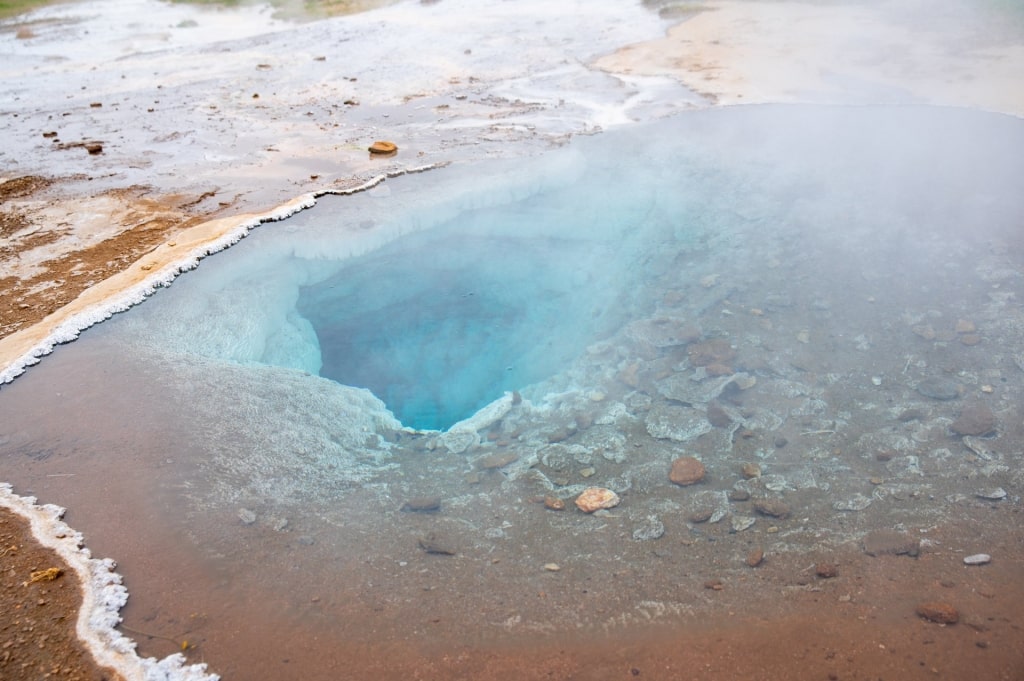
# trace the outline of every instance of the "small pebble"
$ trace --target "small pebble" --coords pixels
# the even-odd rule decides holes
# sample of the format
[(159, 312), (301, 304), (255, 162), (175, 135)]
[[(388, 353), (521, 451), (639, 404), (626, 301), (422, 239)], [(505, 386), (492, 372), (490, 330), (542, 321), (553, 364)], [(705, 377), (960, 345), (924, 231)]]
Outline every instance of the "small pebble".
[(556, 572), (561, 570), (560, 566), (556, 563), (548, 563), (543, 566), (546, 571)]
[(921, 604), (917, 607), (916, 612), (922, 618), (932, 622), (943, 624), (954, 624), (959, 621), (959, 612), (955, 607), (948, 603), (936, 601)]
[(764, 550), (757, 548), (748, 553), (746, 560), (746, 564), (750, 567), (758, 567), (764, 561)]
[(991, 556), (988, 554), (981, 553), (968, 556), (963, 559), (963, 562), (967, 565), (984, 565), (991, 562)]
[(838, 575), (838, 569), (836, 565), (831, 563), (818, 563), (815, 567), (815, 572), (818, 577), (825, 579), (833, 578)]

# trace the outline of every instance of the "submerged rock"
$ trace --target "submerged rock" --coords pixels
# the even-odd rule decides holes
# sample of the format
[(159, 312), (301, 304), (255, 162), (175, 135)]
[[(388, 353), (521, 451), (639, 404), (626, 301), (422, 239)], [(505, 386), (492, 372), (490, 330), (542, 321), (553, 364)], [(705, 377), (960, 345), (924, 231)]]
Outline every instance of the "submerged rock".
[(915, 557), (920, 553), (920, 540), (905, 533), (886, 529), (871, 531), (863, 539), (864, 552), (871, 556), (892, 555), (907, 555)]
[(916, 613), (922, 618), (935, 623), (946, 624), (956, 624), (959, 620), (959, 611), (955, 607), (948, 603), (940, 601), (921, 603), (916, 609)]
[(923, 396), (938, 400), (945, 401), (952, 400), (960, 397), (960, 384), (951, 380), (936, 377), (932, 377), (924, 380), (919, 383), (916, 389)]
[(994, 413), (987, 407), (983, 405), (969, 405), (964, 407), (957, 419), (951, 424), (950, 429), (955, 433), (959, 435), (980, 436), (989, 434), (995, 431), (997, 427), (997, 422)]
[(668, 478), (674, 483), (681, 486), (687, 486), (701, 481), (707, 472), (701, 461), (691, 456), (676, 458), (672, 463)]
[(616, 506), (620, 503), (620, 498), (615, 492), (606, 488), (592, 487), (586, 489), (579, 495), (575, 501), (576, 506), (582, 511), (586, 513), (592, 513), (598, 510), (612, 508)]
[(442, 500), (440, 496), (425, 496), (412, 498), (407, 500), (401, 505), (400, 510), (410, 512), (430, 512), (439, 510), (441, 506)]

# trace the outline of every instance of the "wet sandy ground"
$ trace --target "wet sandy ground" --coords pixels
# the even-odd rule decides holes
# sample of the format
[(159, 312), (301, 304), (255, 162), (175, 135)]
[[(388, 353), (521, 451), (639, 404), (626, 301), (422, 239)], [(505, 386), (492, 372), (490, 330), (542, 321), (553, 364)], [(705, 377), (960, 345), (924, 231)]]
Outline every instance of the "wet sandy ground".
[[(5, 390), (26, 397), (7, 404), (50, 403), (52, 411), (5, 412), (5, 420), (32, 423), (55, 445), (48, 451), (20, 449), (4, 462), (4, 477), (48, 500), (70, 506), (69, 523), (85, 531), (96, 554), (118, 557), (134, 596), (125, 613), (129, 627), (172, 639), (139, 637), (144, 654), (166, 655), (187, 639), (190, 659), (209, 662), (227, 678), (337, 678), (340, 670), (383, 678), (708, 678), (1021, 678), (1024, 665), (1019, 619), (1022, 567), (1019, 504), (970, 501), (957, 507), (958, 522), (928, 530), (935, 547), (916, 560), (903, 556), (867, 557), (856, 543), (791, 551), (772, 545), (771, 535), (689, 535), (682, 523), (662, 555), (615, 535), (597, 544), (608, 553), (623, 551), (621, 571), (589, 570), (584, 558), (594, 544), (566, 544), (551, 553), (563, 570), (549, 573), (514, 551), (468, 559), (424, 554), (413, 544), (420, 532), (417, 515), (387, 553), (419, 571), (417, 579), (390, 573), (396, 567), (354, 554), (345, 565), (317, 563), (322, 544), (299, 542), (301, 534), (256, 526), (253, 547), (267, 554), (287, 592), (265, 592), (266, 629), (232, 615), (236, 594), (257, 591), (240, 568), (251, 554), (199, 559), (167, 549), (189, 539), (187, 521), (158, 537), (146, 517), (168, 513), (167, 491), (154, 487), (154, 468), (185, 465), (174, 409), (143, 409), (164, 402), (155, 371), (151, 382), (122, 386), (123, 404), (90, 404), (103, 363), (68, 366), (57, 355)], [(102, 277), (156, 244), (137, 235), (141, 224), (168, 238), (195, 218), (269, 208), (304, 191), (349, 182), (407, 163), (406, 151), (418, 163), (491, 155), (532, 153), (578, 131), (701, 104), (701, 99), (666, 81), (611, 80), (563, 56), (588, 57), (659, 33), (663, 24), (637, 11), (637, 23), (610, 22), (595, 12), (591, 44), (568, 49), (545, 30), (538, 45), (521, 32), (527, 69), (496, 60), (507, 45), (460, 44), (431, 68), (392, 75), (370, 47), (357, 56), (342, 51), (346, 41), (313, 40), (318, 49), (294, 52), (295, 28), (261, 38), (245, 38), (226, 58), (223, 44), (173, 47), (170, 54), (204, 69), (178, 70), (173, 85), (133, 78), (167, 59), (165, 50), (110, 61), (96, 72), (71, 69), (89, 89), (79, 93), (58, 60), (39, 59), (3, 83), (19, 96), (3, 119), (15, 142), (3, 151), (4, 174), (66, 179), (6, 202), (3, 209), (24, 214), (30, 225), (6, 234), (4, 270), (58, 293), (34, 298), (6, 278), (3, 293), (18, 326), (35, 320), (78, 290), (66, 274), (85, 265)], [(625, 626), (599, 626), (622, 606), (613, 599), (620, 581), (629, 592), (672, 593), (681, 607), (664, 623), (644, 626), (641, 612)], [(511, 637), (502, 626), (514, 601), (538, 620), (591, 622), (582, 632), (566, 624), (531, 634), (519, 627)], [(913, 611), (925, 599), (956, 602), (964, 621), (951, 627), (924, 622)], [(397, 160), (372, 161), (363, 147), (379, 135), (399, 140), (402, 150)], [(96, 158), (81, 147), (53, 150), (50, 129), (63, 141), (100, 140), (105, 151)], [(964, 568), (961, 556), (977, 547), (1001, 556), (983, 569)], [(117, 107), (107, 102), (126, 63), (134, 90)], [(870, 452), (854, 469), (864, 479), (892, 475)], [(130, 452), (133, 459), (95, 469), (84, 465), (104, 451)], [(65, 264), (46, 264), (46, 255), (27, 258), (29, 232)], [(516, 514), (551, 514), (528, 499), (536, 492), (524, 487)], [(145, 442), (120, 426), (135, 415), (149, 420)], [(1005, 420), (1004, 451), (1021, 451), (1013, 416)], [(822, 580), (810, 568), (818, 562), (836, 563), (840, 576)], [(746, 555), (761, 546), (769, 556), (760, 568), (746, 567)], [(350, 33), (394, 30), (375, 16)], [(41, 81), (50, 88), (47, 105), (24, 94)], [(81, 243), (104, 243), (114, 250), (82, 258)], [(466, 599), (461, 585), (469, 583), (490, 599)], [(982, 64), (989, 56), (961, 55), (960, 65)], [(457, 65), (458, 56), (479, 58), (475, 70)], [(140, 126), (126, 124), (150, 112), (162, 116)], [(907, 343), (923, 341), (909, 326), (901, 329)], [(302, 555), (289, 570), (283, 556)], [(596, 26), (617, 23), (610, 36)], [(104, 504), (86, 501), (101, 491)], [(202, 479), (186, 468), (179, 477)], [(358, 105), (336, 105), (350, 95)], [(722, 590), (704, 588), (720, 578)]]

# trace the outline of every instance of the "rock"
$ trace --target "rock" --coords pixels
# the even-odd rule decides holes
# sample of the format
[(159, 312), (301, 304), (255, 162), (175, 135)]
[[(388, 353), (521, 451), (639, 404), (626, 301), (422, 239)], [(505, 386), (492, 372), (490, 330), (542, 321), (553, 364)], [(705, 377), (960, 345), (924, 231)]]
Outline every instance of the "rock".
[(734, 488), (729, 491), (727, 496), (730, 501), (739, 502), (749, 501), (751, 495), (746, 489)]
[(716, 403), (710, 403), (707, 409), (706, 416), (711, 425), (718, 428), (725, 428), (733, 422), (731, 418), (722, 406)]
[(959, 621), (959, 613), (957, 609), (949, 603), (938, 601), (919, 604), (916, 609), (917, 615), (929, 621), (944, 624), (954, 624)]
[(761, 477), (762, 471), (759, 464), (751, 462), (742, 463), (741, 472), (744, 478), (749, 479), (757, 478)]
[(926, 340), (934, 340), (936, 337), (936, 333), (933, 327), (927, 324), (919, 324), (911, 327), (912, 332), (916, 335)]
[(1007, 492), (1001, 487), (996, 487), (998, 488), (985, 489), (977, 491), (975, 495), (980, 498), (988, 500), (997, 501), (1006, 498)]
[(788, 439), (782, 436), (777, 436), (774, 440), (774, 446), (780, 449), (785, 447), (788, 443)]
[(756, 522), (756, 518), (747, 516), (734, 515), (731, 519), (730, 526), (731, 532), (736, 533), (741, 532), (753, 526)]
[(959, 337), (961, 344), (967, 346), (973, 346), (977, 345), (981, 343), (983, 339), (979, 334), (966, 334)]
[(612, 508), (616, 506), (620, 503), (620, 497), (613, 491), (607, 488), (591, 487), (586, 489), (579, 495), (575, 501), (576, 506), (582, 511), (586, 513), (592, 513), (598, 510)]
[(969, 565), (984, 565), (991, 562), (991, 555), (982, 553), (980, 554), (975, 554), (970, 556), (966, 556), (963, 560), (964, 564)]
[(455, 555), (456, 551), (453, 544), (446, 538), (435, 533), (429, 533), (418, 540), (418, 547), (427, 553), (441, 555)]
[(977, 330), (974, 322), (969, 320), (958, 319), (954, 328), (955, 332), (959, 334), (964, 334), (973, 333)]
[(925, 413), (922, 409), (916, 408), (910, 408), (902, 411), (896, 418), (901, 422), (907, 422), (924, 419)]
[(669, 479), (674, 483), (681, 486), (687, 486), (700, 482), (705, 476), (706, 470), (701, 461), (691, 456), (677, 458), (672, 462), (669, 474)]
[(871, 556), (892, 555), (907, 555), (915, 557), (920, 553), (920, 540), (904, 533), (893, 530), (882, 529), (869, 532), (863, 539), (864, 552)]
[(690, 522), (697, 524), (706, 522), (713, 516), (715, 509), (711, 507), (696, 509), (689, 517)]
[(658, 403), (650, 410), (645, 419), (646, 430), (652, 437), (660, 439), (667, 439), (678, 442), (684, 442), (692, 440), (712, 430), (712, 425), (705, 419), (703, 411), (692, 408), (674, 404)]
[(997, 427), (996, 417), (987, 406), (974, 404), (965, 406), (956, 420), (950, 426), (951, 430), (958, 435), (982, 436), (994, 432)]
[(761, 548), (757, 548), (748, 552), (745, 563), (750, 567), (757, 567), (762, 564), (764, 557), (764, 552)]
[(759, 513), (766, 516), (782, 519), (787, 518), (791, 512), (789, 505), (782, 501), (777, 499), (760, 499), (754, 502), (754, 509)]
[(634, 540), (640, 541), (655, 540), (661, 538), (665, 532), (665, 526), (656, 515), (648, 516), (647, 520), (633, 531), (632, 536)]
[(817, 576), (824, 579), (828, 579), (836, 577), (838, 574), (838, 566), (832, 563), (817, 563), (815, 567), (815, 572)]
[(389, 141), (378, 140), (371, 144), (368, 149), (371, 154), (380, 155), (390, 155), (396, 153), (398, 149), (397, 145)]
[(442, 500), (440, 496), (424, 496), (408, 499), (401, 505), (400, 510), (411, 512), (430, 512), (440, 510)]
[(519, 456), (511, 451), (504, 453), (498, 453), (482, 457), (475, 462), (479, 468), (485, 470), (492, 470), (501, 468), (518, 460)]
[(543, 566), (544, 570), (551, 572), (557, 572), (561, 570), (561, 567), (556, 563), (548, 563)]
[(712, 579), (705, 581), (703, 585), (705, 589), (720, 591), (724, 589), (723, 583), (721, 579)]
[(245, 508), (243, 508), (238, 511), (238, 517), (241, 522), (246, 525), (250, 525), (256, 522), (257, 518), (256, 514), (252, 511)]
[(723, 338), (716, 338), (704, 342), (691, 344), (686, 350), (691, 364), (697, 367), (705, 367), (712, 364), (726, 364), (735, 357), (735, 351), (728, 340)]
[(938, 400), (946, 401), (958, 398), (960, 395), (960, 386), (957, 382), (937, 377), (933, 377), (924, 380), (919, 383), (916, 389), (923, 396)]
[(832, 506), (834, 510), (855, 512), (864, 510), (872, 504), (872, 499), (860, 493), (857, 493), (848, 499), (835, 501)]
[(557, 497), (550, 496), (546, 496), (543, 502), (546, 509), (557, 511), (561, 511), (565, 509), (565, 502)]

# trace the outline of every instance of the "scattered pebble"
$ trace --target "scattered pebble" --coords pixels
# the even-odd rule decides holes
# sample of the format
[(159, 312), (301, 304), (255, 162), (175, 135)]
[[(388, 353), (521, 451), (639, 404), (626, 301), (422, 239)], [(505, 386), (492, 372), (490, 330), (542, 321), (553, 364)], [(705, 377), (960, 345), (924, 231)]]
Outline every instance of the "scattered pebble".
[(701, 461), (691, 456), (676, 458), (672, 463), (669, 475), (670, 480), (674, 483), (681, 486), (686, 486), (694, 484), (701, 481), (704, 477), (706, 472), (705, 468)]
[(991, 556), (988, 554), (981, 553), (967, 556), (962, 561), (967, 565), (984, 565), (991, 562)]
[(742, 463), (741, 470), (741, 474), (747, 479), (759, 478), (762, 474), (762, 470), (759, 464), (751, 462)]
[(966, 435), (981, 436), (994, 432), (997, 428), (997, 421), (993, 412), (987, 406), (974, 404), (965, 406), (956, 420), (951, 424), (950, 429), (958, 435)]
[(665, 526), (656, 515), (649, 516), (644, 523), (639, 526), (633, 531), (632, 536), (634, 540), (641, 541), (655, 540), (661, 538), (665, 532)]
[(828, 579), (836, 577), (838, 574), (838, 566), (832, 563), (818, 563), (815, 567), (815, 572), (817, 576), (824, 579)]
[(762, 515), (782, 519), (787, 518), (791, 512), (790, 506), (781, 500), (775, 499), (760, 499), (754, 502), (754, 509)]
[(734, 515), (731, 520), (731, 531), (736, 533), (741, 532), (749, 528), (755, 524), (757, 518), (746, 516)]
[(547, 563), (543, 567), (545, 571), (553, 572), (561, 571), (561, 567), (556, 563)]
[(457, 554), (454, 546), (447, 538), (438, 535), (432, 532), (419, 539), (418, 544), (419, 548), (430, 554), (445, 555), (449, 556)]
[(995, 501), (1005, 499), (1008, 493), (1001, 487), (994, 488), (976, 491), (976, 496), (983, 499)]
[(706, 589), (717, 591), (720, 591), (724, 589), (724, 585), (721, 579), (712, 579), (704, 582), (703, 586)]
[(942, 401), (954, 400), (960, 396), (960, 386), (957, 382), (937, 377), (933, 377), (924, 380), (919, 383), (917, 387), (917, 392), (926, 397)]
[(959, 621), (959, 613), (957, 609), (949, 603), (938, 601), (919, 604), (915, 612), (922, 618), (932, 622), (943, 624), (954, 624)]
[(401, 506), (399, 510), (411, 512), (430, 512), (440, 510), (442, 501), (441, 496), (423, 496), (406, 500)]
[(237, 516), (242, 523), (246, 525), (250, 525), (256, 522), (257, 518), (256, 514), (252, 511), (245, 508), (241, 508), (238, 512)]
[(368, 148), (371, 154), (384, 155), (388, 155), (396, 153), (398, 149), (397, 145), (389, 141), (377, 140)]
[(565, 509), (565, 502), (561, 499), (551, 496), (546, 496), (543, 501), (545, 508), (555, 511), (561, 511)]
[(764, 559), (764, 552), (761, 548), (757, 548), (748, 552), (746, 559), (746, 564), (750, 567), (757, 567), (761, 565)]
[(883, 529), (870, 532), (863, 539), (864, 552), (871, 556), (892, 555), (908, 555), (916, 558), (920, 551), (920, 540), (904, 533), (893, 530)]
[(746, 489), (734, 488), (729, 491), (728, 495), (729, 501), (742, 502), (749, 500), (751, 495)]
[(620, 503), (620, 498), (615, 492), (606, 488), (592, 487), (586, 489), (579, 495), (575, 501), (576, 506), (582, 511), (586, 513), (592, 513), (598, 510), (612, 508), (616, 506)]

